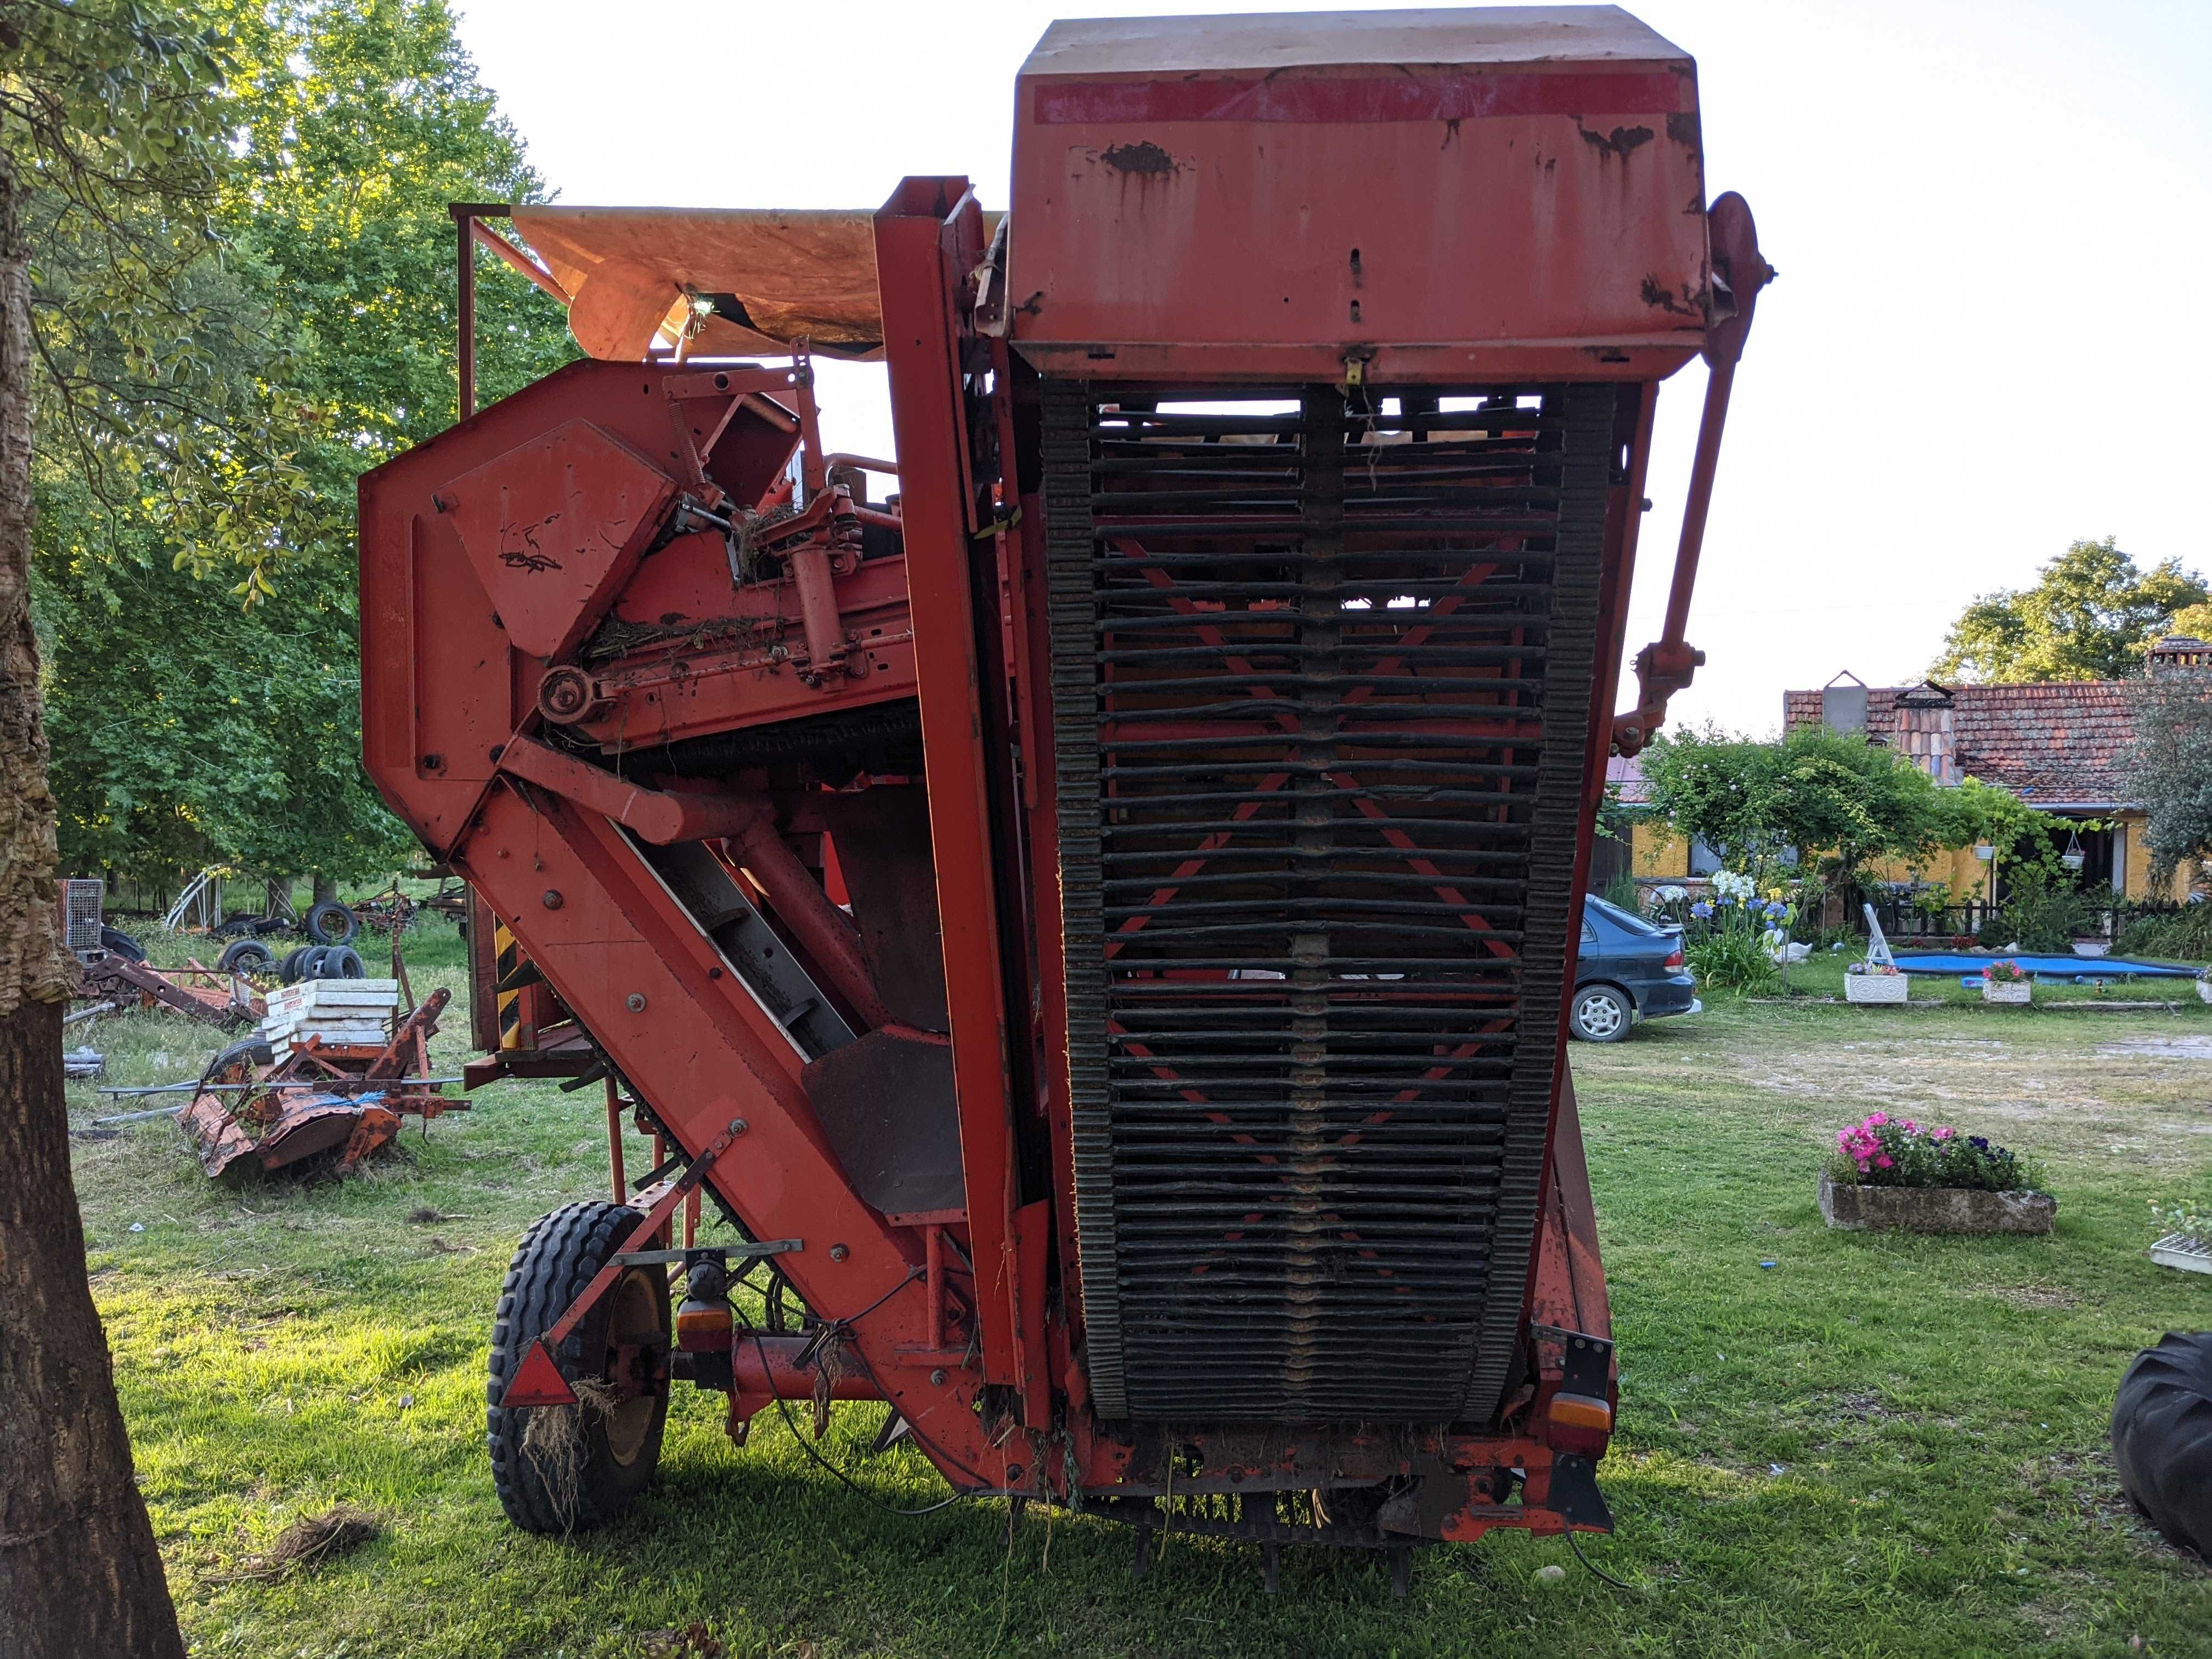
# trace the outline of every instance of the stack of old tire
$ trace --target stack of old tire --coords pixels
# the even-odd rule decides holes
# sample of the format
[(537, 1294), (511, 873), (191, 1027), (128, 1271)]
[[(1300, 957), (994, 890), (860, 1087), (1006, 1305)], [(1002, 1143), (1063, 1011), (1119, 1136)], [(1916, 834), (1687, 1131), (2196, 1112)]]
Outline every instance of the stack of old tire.
[(301, 924), (313, 943), (292, 950), (279, 963), (272, 948), (259, 937), (237, 939), (225, 949), (216, 965), (224, 970), (248, 974), (277, 970), (283, 983), (289, 985), (307, 980), (364, 978), (366, 972), (364, 961), (349, 942), (359, 932), (359, 921), (349, 908), (334, 900), (324, 900), (311, 907)]
[(2169, 1542), (2212, 1565), (2212, 1332), (2191, 1334), (2167, 1333), (2155, 1347), (2142, 1351), (2120, 1384), (2112, 1419), (2112, 1445), (2122, 1488), (2131, 1503)]

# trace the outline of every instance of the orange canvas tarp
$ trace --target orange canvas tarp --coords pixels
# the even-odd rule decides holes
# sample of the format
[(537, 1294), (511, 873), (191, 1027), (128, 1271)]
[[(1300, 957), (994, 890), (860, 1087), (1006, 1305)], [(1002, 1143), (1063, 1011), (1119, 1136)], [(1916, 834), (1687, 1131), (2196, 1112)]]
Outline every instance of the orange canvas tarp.
[(785, 350), (802, 338), (823, 354), (866, 361), (880, 359), (881, 320), (870, 210), (800, 210), (517, 206), (513, 225), (571, 296), (570, 328), (581, 349), (595, 358), (635, 362), (657, 344), (671, 345), (695, 310), (703, 317), (686, 353), (704, 356)]

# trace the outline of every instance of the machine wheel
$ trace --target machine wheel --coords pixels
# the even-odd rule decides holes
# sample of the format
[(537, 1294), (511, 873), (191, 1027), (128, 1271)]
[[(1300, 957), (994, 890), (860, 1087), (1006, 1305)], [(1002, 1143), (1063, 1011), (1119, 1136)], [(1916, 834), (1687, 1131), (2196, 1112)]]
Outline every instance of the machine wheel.
[(512, 1260), (497, 1305), (489, 1364), (487, 1438), (495, 1490), (511, 1522), (527, 1532), (554, 1534), (595, 1529), (613, 1521), (647, 1486), (658, 1464), (668, 1400), (667, 1382), (651, 1376), (672, 1345), (666, 1283), (655, 1267), (629, 1269), (554, 1356), (580, 1397), (578, 1407), (504, 1408), (499, 1402), (532, 1344), (556, 1322), (642, 1218), (636, 1210), (605, 1202), (571, 1203), (541, 1218), (526, 1235)]
[(218, 960), (218, 968), (223, 970), (245, 974), (266, 973), (275, 965), (276, 957), (270, 948), (257, 938), (240, 938), (227, 945)]
[(1612, 985), (1593, 983), (1577, 987), (1570, 1000), (1568, 1030), (1577, 1039), (1595, 1042), (1614, 1042), (1625, 1039), (1632, 1027), (1633, 1014), (1632, 1003), (1626, 994)]
[(100, 941), (102, 948), (115, 955), (134, 962), (143, 963), (147, 955), (143, 947), (136, 939), (116, 929), (103, 925), (100, 930)]
[(349, 945), (336, 945), (321, 948), (321, 959), (317, 978), (360, 980), (366, 976), (365, 963), (358, 952)]
[(2157, 1346), (2140, 1352), (2118, 1389), (2111, 1425), (2112, 1447), (2122, 1490), (2140, 1512), (2175, 1547), (2212, 1561), (2212, 1333), (2167, 1333)]
[(303, 920), (302, 927), (311, 939), (325, 945), (343, 945), (351, 940), (359, 932), (359, 920), (347, 906), (335, 900), (325, 900), (313, 905)]

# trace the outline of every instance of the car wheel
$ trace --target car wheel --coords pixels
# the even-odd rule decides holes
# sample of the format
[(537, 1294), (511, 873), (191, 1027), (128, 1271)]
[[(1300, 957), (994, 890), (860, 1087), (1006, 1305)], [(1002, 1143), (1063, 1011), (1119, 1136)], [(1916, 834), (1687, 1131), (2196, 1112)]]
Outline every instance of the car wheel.
[(1625, 1039), (1632, 1024), (1632, 1006), (1626, 994), (1616, 988), (1602, 984), (1588, 984), (1576, 988), (1570, 1003), (1568, 1026), (1570, 1034), (1579, 1040), (1595, 1042), (1613, 1042)]

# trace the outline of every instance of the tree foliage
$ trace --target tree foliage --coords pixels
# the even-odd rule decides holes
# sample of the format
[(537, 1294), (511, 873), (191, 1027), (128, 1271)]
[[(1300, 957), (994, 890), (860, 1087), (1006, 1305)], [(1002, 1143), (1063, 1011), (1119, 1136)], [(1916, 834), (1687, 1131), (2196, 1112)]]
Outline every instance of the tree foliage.
[(2108, 537), (2101, 542), (2077, 541), (2047, 565), (2033, 586), (1986, 594), (1966, 608), (1951, 629), (1929, 675), (1938, 680), (1987, 683), (2109, 680), (2123, 678), (2141, 668), (2150, 644), (2173, 626), (2177, 612), (2212, 603), (2206, 583), (2170, 558), (2145, 572)]
[[(59, 1066), (63, 1005), (76, 976), (55, 927), (55, 805), (48, 781), (39, 654), (30, 609), (36, 472), (46, 443), (57, 433), (75, 434), (86, 473), (103, 481), (131, 411), (171, 436), (191, 432), (191, 359), (161, 335), (204, 242), (204, 208), (225, 151), (204, 93), (224, 70), (220, 40), (198, 19), (126, 0), (0, 0), (0, 1397), (6, 1401), (0, 1457), (0, 1625), (10, 1653), (121, 1653), (180, 1659), (184, 1651), (145, 1506), (137, 1492), (99, 1318), (87, 1286), (82, 1222), (71, 1188)], [(120, 269), (65, 315), (51, 308), (55, 253), (61, 247), (97, 250)], [(109, 342), (113, 361), (100, 377), (79, 376), (71, 343), (89, 331)], [(124, 315), (118, 296), (135, 289), (146, 316)], [(167, 471), (187, 471), (172, 452)]]
[(1869, 861), (1891, 858), (1924, 859), (1942, 845), (1951, 824), (1938, 787), (1905, 757), (1855, 734), (1814, 726), (1795, 729), (1778, 743), (1754, 741), (1713, 731), (1659, 736), (1645, 751), (1644, 770), (1651, 804), (1678, 831), (1724, 849), (1730, 863), (1749, 870), (1771, 866), (1793, 848), (1802, 859), (1818, 858), (1820, 876), (1838, 889), (1851, 889)]
[(2184, 861), (2212, 854), (2212, 680), (2202, 672), (2180, 670), (2147, 675), (2133, 689), (2136, 738), (2124, 763), (2129, 795), (2148, 812), (2143, 840), (2149, 854), (2154, 886), (2163, 886)]
[[(155, 871), (203, 862), (349, 877), (391, 868), (412, 844), (359, 768), (354, 483), (358, 475), (452, 422), (455, 392), (452, 199), (534, 200), (544, 191), (462, 49), (443, 0), (222, 0), (222, 83), (207, 103), (226, 150), (195, 201), (210, 239), (176, 267), (163, 325), (183, 342), (153, 380), (170, 402), (96, 422), (100, 391), (147, 362), (112, 320), (95, 242), (59, 235), (44, 263), (52, 402), (79, 398), (41, 468), (36, 601), (51, 661), (46, 687), (65, 857), (73, 868)], [(572, 356), (560, 308), (503, 269), (479, 286), (480, 378), (492, 396), (513, 390)]]

